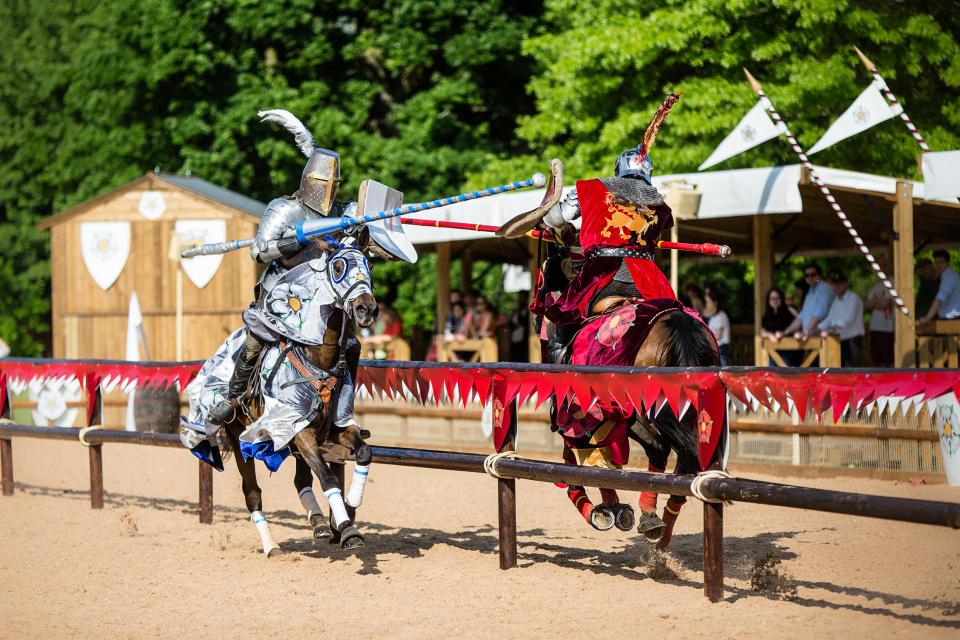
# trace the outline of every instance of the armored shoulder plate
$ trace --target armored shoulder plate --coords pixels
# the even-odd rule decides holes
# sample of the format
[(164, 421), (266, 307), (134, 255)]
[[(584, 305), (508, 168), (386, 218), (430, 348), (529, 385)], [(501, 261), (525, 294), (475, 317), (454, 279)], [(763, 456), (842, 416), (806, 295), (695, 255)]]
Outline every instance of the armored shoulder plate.
[(552, 208), (544, 218), (544, 224), (550, 227), (555, 228), (561, 227), (564, 223), (568, 223), (580, 217), (580, 205), (578, 200), (576, 188), (575, 187), (562, 196), (558, 204)]
[(287, 198), (276, 198), (267, 205), (257, 231), (254, 242), (251, 248), (251, 255), (257, 262), (268, 263), (277, 256), (273, 255), (276, 242), (282, 238), (301, 221), (308, 217), (307, 211), (298, 200)]

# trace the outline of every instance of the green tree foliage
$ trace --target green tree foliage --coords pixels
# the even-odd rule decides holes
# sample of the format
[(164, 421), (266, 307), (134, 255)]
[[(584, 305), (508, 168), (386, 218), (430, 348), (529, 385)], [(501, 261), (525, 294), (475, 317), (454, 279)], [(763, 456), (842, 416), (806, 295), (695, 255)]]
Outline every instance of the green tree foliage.
[[(654, 109), (670, 90), (685, 94), (663, 128), (652, 156), (659, 173), (694, 171), (757, 100), (741, 70), (745, 66), (756, 76), (803, 146), (810, 147), (871, 80), (851, 47), (858, 46), (872, 59), (934, 151), (960, 148), (960, 17), (956, 4), (900, 0), (645, 0), (640, 2), (547, 0), (544, 20), (554, 28), (527, 40), (523, 49), (544, 68), (528, 85), (536, 100), (536, 114), (518, 117), (518, 136), (529, 144), (530, 154), (499, 158), (470, 179), (472, 186), (542, 169), (547, 158), (562, 157), (570, 179), (610, 175), (615, 158), (623, 150), (637, 144)], [(897, 118), (815, 155), (815, 163), (867, 172), (920, 179), (917, 167), (918, 146)], [(681, 261), (681, 281), (714, 282), (727, 294), (729, 315), (736, 322), (752, 321), (752, 264), (710, 261)], [(796, 156), (781, 137), (717, 165), (722, 169), (797, 163)], [(857, 292), (865, 294), (876, 278), (860, 256), (820, 261), (827, 268), (843, 268)], [(793, 257), (777, 275), (778, 283), (791, 292), (805, 259)]]
[[(537, 2), (505, 3), (495, 0), (464, 3), (453, 0), (258, 0), (11, 0), (0, 7), (0, 117), (7, 128), (0, 140), (0, 240), (5, 244), (0, 263), (0, 331), (19, 354), (38, 355), (47, 325), (49, 287), (48, 238), (34, 227), (40, 219), (132, 179), (153, 168), (195, 175), (264, 200), (296, 189), (303, 161), (289, 134), (273, 125), (259, 125), (255, 114), (259, 109), (284, 108), (300, 116), (321, 144), (339, 151), (343, 159), (342, 197), (354, 197), (360, 181), (369, 176), (404, 190), (408, 201), (455, 193), (467, 172), (482, 170), (490, 154), (505, 155), (514, 151), (513, 132), (516, 115), (532, 111), (532, 100), (522, 90), (531, 73), (519, 50), (542, 6)], [(420, 304), (416, 296), (402, 299), (405, 305)]]

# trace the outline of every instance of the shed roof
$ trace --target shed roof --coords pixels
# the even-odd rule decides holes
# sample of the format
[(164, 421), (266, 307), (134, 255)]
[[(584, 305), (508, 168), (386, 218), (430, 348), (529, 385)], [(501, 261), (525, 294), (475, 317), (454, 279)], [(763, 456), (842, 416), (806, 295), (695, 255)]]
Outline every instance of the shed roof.
[(261, 217), (266, 205), (254, 199), (197, 177), (150, 172), (145, 175), (45, 219), (38, 224), (39, 229), (47, 229), (82, 213), (92, 206), (125, 192), (141, 188), (150, 188), (154, 181), (161, 182), (179, 191), (188, 193), (258, 218)]

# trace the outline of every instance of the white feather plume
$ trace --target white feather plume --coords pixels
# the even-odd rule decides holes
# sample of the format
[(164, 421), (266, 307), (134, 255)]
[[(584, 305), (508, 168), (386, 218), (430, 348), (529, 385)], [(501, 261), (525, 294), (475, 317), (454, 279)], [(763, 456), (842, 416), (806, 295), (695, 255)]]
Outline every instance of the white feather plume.
[(261, 117), (261, 122), (276, 122), (281, 124), (295, 136), (295, 140), (302, 153), (309, 158), (312, 154), (315, 148), (315, 143), (312, 134), (298, 118), (288, 111), (281, 109), (273, 109), (275, 110), (258, 111), (258, 116)]

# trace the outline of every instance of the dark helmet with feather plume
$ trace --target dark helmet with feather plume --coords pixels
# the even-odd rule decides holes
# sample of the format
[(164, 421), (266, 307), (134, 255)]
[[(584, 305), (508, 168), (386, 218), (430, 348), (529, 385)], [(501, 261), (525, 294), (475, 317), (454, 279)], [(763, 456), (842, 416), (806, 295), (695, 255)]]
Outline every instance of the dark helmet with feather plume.
[(671, 93), (658, 108), (646, 129), (641, 144), (625, 151), (619, 156), (616, 162), (614, 172), (615, 178), (630, 177), (642, 180), (652, 185), (653, 164), (649, 152), (653, 145), (663, 122), (682, 94)]

